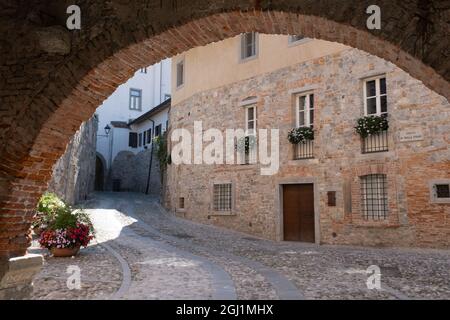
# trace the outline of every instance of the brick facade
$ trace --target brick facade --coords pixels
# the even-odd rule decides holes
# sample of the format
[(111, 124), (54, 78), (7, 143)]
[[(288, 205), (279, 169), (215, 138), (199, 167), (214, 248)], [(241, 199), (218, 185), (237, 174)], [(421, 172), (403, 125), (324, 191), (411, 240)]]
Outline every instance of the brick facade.
[[(430, 203), (429, 180), (450, 178), (450, 104), (445, 98), (428, 89), (420, 82), (389, 62), (355, 49), (349, 49), (342, 52), (288, 67), (215, 89), (196, 94), (171, 107), (171, 130), (182, 127), (192, 131), (194, 121), (203, 121), (203, 129), (244, 128), (245, 114), (240, 102), (249, 97), (256, 97), (258, 128), (280, 128), (280, 171), (272, 176), (260, 176), (260, 164), (240, 165), (169, 165), (167, 181), (166, 205), (181, 216), (200, 222), (213, 224), (272, 239), (282, 240), (281, 185), (289, 183), (314, 183), (318, 234), (315, 242), (330, 244), (348, 244), (378, 246), (450, 247), (450, 204)], [(366, 154), (361, 153), (361, 139), (354, 129), (357, 119), (363, 115), (363, 84), (365, 78), (383, 74), (387, 77), (389, 124), (388, 139), (389, 151)], [(293, 147), (286, 138), (289, 130), (294, 127), (293, 98), (295, 92), (314, 91), (315, 107), (315, 120), (314, 159), (293, 160)], [(388, 202), (388, 218), (380, 221), (363, 220), (361, 212), (361, 177), (370, 174), (385, 174), (387, 178)], [(231, 182), (233, 186), (233, 210), (231, 215), (216, 215), (212, 209), (212, 186), (213, 182)], [(400, 142), (399, 133), (412, 128), (423, 130), (423, 141)], [(336, 191), (336, 206), (327, 206), (327, 191)], [(177, 208), (180, 197), (184, 197), (184, 211)]]
[(97, 106), (138, 69), (194, 47), (203, 45), (252, 30), (272, 34), (297, 34), (342, 43), (365, 51), (393, 62), (432, 89), (446, 97), (450, 97), (448, 46), (448, 9), (442, 0), (420, 2), (381, 0), (375, 1), (383, 10), (383, 26), (381, 30), (367, 31), (365, 10), (373, 1), (336, 0), (336, 4), (325, 0), (244, 1), (200, 0), (178, 1), (136, 1), (128, 3), (117, 0), (111, 1), (85, 0), (80, 3), (82, 15), (81, 31), (68, 31), (65, 25), (67, 17), (65, 2), (32, 0), (26, 2), (5, 0), (0, 3), (0, 197), (0, 257), (10, 257), (24, 254), (29, 243), (28, 231), (37, 199), (47, 188), (54, 164), (63, 154), (70, 139), (82, 122), (89, 119)]

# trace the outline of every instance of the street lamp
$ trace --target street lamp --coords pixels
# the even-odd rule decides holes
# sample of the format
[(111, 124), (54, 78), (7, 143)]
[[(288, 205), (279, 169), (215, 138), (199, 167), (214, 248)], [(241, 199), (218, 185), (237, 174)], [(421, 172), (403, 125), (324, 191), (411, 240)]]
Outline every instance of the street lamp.
[(107, 136), (108, 136), (111, 129), (111, 127), (107, 124), (104, 129)]

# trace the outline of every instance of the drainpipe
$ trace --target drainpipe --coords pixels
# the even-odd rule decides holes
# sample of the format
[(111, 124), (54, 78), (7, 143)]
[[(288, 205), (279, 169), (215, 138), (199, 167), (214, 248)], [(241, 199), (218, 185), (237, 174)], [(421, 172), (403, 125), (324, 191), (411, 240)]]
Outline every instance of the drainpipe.
[(163, 66), (163, 61), (161, 61), (160, 64), (160, 97), (159, 104), (163, 103), (162, 102), (162, 82), (163, 68), (162, 70)]
[[(151, 171), (152, 169), (152, 163), (153, 155), (154, 143), (152, 139), (151, 144), (151, 150), (149, 166), (149, 168), (147, 182), (145, 195), (146, 193), (148, 196), (150, 184)], [(148, 119), (152, 122), (152, 135), (154, 135), (155, 123), (152, 119)]]

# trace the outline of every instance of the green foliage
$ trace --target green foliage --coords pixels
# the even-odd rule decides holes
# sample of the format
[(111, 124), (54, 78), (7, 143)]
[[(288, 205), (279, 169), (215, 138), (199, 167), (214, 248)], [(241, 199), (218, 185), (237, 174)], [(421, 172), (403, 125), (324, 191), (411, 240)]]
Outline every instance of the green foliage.
[(66, 205), (56, 194), (48, 192), (46, 192), (40, 199), (38, 203), (37, 210), (38, 212), (45, 213), (51, 213), (58, 209), (58, 208), (65, 207)]
[(388, 130), (389, 126), (386, 116), (379, 116), (371, 115), (367, 116), (357, 119), (357, 125), (355, 128), (356, 132), (363, 138)]
[(68, 206), (55, 194), (48, 192), (41, 196), (36, 209), (37, 213), (36, 217), (32, 224), (32, 228), (37, 228), (44, 229), (48, 227), (54, 221), (58, 211), (63, 210)]
[(298, 127), (300, 128), (295, 128), (291, 130), (288, 134), (288, 138), (289, 142), (293, 144), (297, 144), (301, 142), (304, 142), (308, 140), (314, 140), (314, 130), (310, 127)]
[(87, 213), (81, 210), (75, 210), (60, 199), (54, 193), (45, 193), (41, 198), (38, 204), (37, 209), (38, 213), (33, 225), (34, 228), (55, 230), (60, 229), (75, 228), (79, 222), (88, 225), (92, 233), (94, 230), (93, 225)]
[(169, 153), (168, 154), (167, 137), (166, 131), (162, 136), (155, 137), (153, 140), (154, 144), (155, 142), (156, 150), (156, 155), (158, 159), (160, 166), (161, 172), (165, 171), (168, 165), (172, 164), (171, 163), (171, 157)]

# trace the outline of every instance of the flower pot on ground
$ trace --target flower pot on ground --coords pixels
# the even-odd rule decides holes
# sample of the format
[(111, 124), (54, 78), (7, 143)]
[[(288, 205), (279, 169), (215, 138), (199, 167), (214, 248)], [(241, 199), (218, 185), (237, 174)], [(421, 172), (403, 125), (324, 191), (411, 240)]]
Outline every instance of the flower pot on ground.
[(50, 250), (53, 256), (56, 257), (70, 257), (75, 256), (77, 255), (79, 251), (81, 246), (79, 244), (78, 246), (69, 248), (60, 248), (52, 247)]
[(86, 213), (81, 210), (74, 210), (69, 206), (64, 204), (56, 208), (52, 212), (52, 217), (47, 222), (48, 224), (44, 230), (40, 233), (39, 242), (41, 247), (49, 249), (55, 257), (64, 257), (76, 255), (82, 246), (85, 248), (94, 237), (94, 231), (92, 223)]

